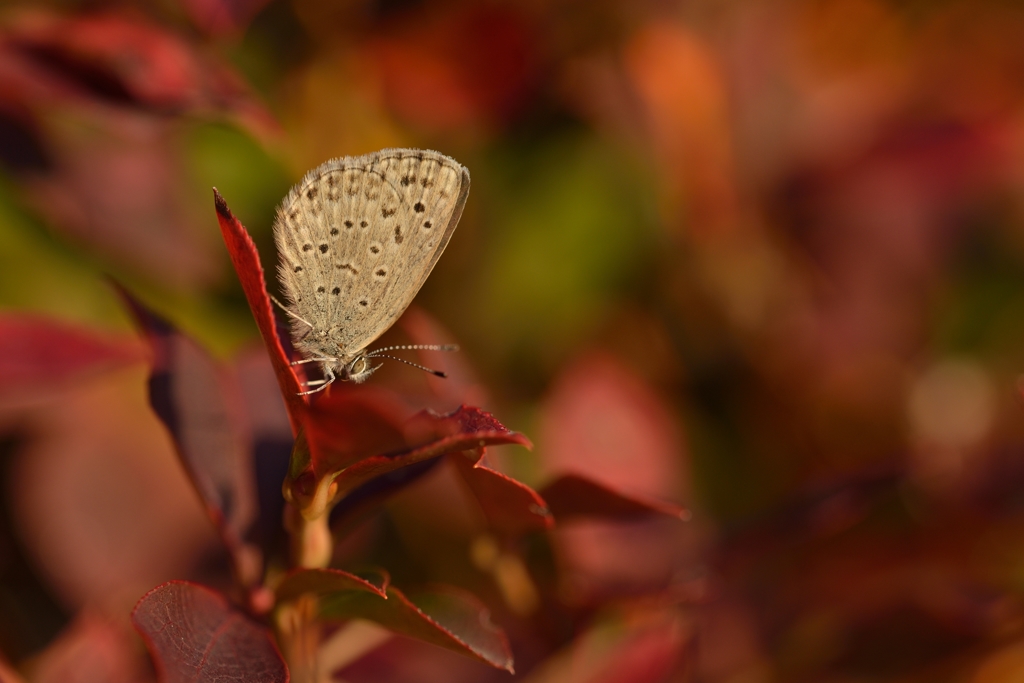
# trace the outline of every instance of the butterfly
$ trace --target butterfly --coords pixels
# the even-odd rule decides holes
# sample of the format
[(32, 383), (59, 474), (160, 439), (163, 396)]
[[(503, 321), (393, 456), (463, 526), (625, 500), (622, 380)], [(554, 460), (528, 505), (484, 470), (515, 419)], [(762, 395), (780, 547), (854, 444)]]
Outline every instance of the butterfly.
[(367, 350), (405, 311), (428, 277), (458, 224), (470, 190), (469, 170), (451, 158), (434, 151), (398, 148), (330, 160), (309, 172), (286, 196), (276, 212), (274, 235), (279, 257), (278, 273), (286, 301), (283, 307), (290, 318), (294, 346), (306, 357), (297, 363), (319, 362), (325, 378), (307, 383), (315, 388), (302, 394), (318, 392), (337, 379), (364, 382), (379, 366), (373, 366), (373, 358), (393, 358), (382, 353), (397, 348), (424, 348), (447, 350), (453, 347), (418, 345)]

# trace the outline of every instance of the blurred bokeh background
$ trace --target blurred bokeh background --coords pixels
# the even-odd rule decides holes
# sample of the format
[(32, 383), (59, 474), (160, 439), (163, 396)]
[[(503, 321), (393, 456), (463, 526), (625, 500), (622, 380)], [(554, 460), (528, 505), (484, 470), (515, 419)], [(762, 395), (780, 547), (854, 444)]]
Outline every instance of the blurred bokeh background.
[[(437, 0), (156, 0), (140, 2), (4, 2), (0, 21), (0, 306), (45, 317), (129, 355), (137, 336), (106, 278), (119, 280), (225, 360), (241, 368), (260, 350), (258, 334), (219, 237), (210, 188), (215, 185), (254, 237), (271, 272), (273, 208), (302, 173), (329, 158), (394, 146), (436, 148), (470, 168), (474, 185), (459, 229), (416, 302), (476, 379), (476, 403), (534, 440), (536, 450), (498, 453), (503, 470), (534, 485), (555, 471), (579, 470), (634, 494), (682, 502), (695, 512), (689, 525), (579, 526), (561, 531), (564, 600), (623, 605), (619, 621), (659, 633), (665, 672), (641, 679), (635, 667), (578, 680), (815, 681), (1015, 681), (1024, 679), (1024, 409), (1017, 385), (1024, 359), (1024, 7), (1000, 0)], [(1, 397), (5, 534), (0, 541), (0, 651), (19, 664), (58, 644), (69, 659), (79, 633), (126, 609), (155, 582), (190, 571), (214, 537), (144, 401), (145, 364), (137, 360), (99, 376), (25, 386), (5, 380)], [(522, 678), (558, 680), (527, 654)], [(396, 680), (464, 680), (419, 668)], [(0, 359), (9, 380), (21, 360)]]

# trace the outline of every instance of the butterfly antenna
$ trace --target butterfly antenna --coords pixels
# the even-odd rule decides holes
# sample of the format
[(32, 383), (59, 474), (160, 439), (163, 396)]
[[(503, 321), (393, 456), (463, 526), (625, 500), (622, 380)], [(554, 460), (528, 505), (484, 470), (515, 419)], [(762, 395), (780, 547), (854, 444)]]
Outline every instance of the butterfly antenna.
[(273, 302), (279, 307), (288, 315), (312, 328), (314, 326), (303, 318), (299, 316), (289, 309), (276, 298), (272, 295), (268, 295)]
[(415, 344), (417, 345), (399, 345), (379, 348), (374, 350), (367, 354), (367, 357), (375, 357), (382, 352), (394, 350), (421, 350), (444, 351), (459, 351), (459, 346), (455, 344), (433, 345)]
[(385, 358), (398, 361), (420, 369), (441, 378), (447, 378), (447, 374), (441, 371), (432, 369), (422, 365), (401, 358), (383, 354), (377, 355), (376, 354), (371, 357), (378, 358)]

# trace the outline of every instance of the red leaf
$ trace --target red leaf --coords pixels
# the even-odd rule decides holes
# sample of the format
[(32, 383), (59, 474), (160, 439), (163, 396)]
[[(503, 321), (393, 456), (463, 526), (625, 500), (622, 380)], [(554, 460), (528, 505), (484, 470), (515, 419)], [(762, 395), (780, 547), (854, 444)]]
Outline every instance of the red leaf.
[(334, 473), (362, 460), (379, 454), (400, 452), (409, 448), (404, 428), (408, 420), (408, 410), (394, 394), (374, 386), (342, 387), (318, 398), (309, 408), (306, 435), (309, 444), (312, 468), (318, 478)]
[(100, 336), (81, 328), (41, 317), (19, 314), (0, 315), (0, 395), (12, 395), (24, 391), (48, 387), (98, 372), (145, 360), (145, 355), (141, 346), (128, 340)]
[(533, 489), (509, 477), (478, 462), (474, 464), (461, 457), (453, 458), (464, 479), (475, 496), (488, 522), (490, 528), (505, 535), (518, 536), (528, 532), (545, 530), (553, 526), (554, 520), (544, 499)]
[(0, 123), (4, 138), (4, 165), (19, 171), (19, 195), (29, 202), (53, 229), (126, 268), (176, 289), (196, 291), (212, 285), (220, 274), (211, 235), (195, 232), (195, 207), (182, 145), (187, 127), (180, 122), (187, 117), (227, 114), (266, 139), (276, 132), (277, 123), (227, 64), (136, 12), (87, 11), (77, 15), (44, 11), (34, 2), (35, 8), (6, 13), (0, 29)]
[(204, 113), (214, 110), (224, 110), (235, 115), (255, 133), (268, 132), (277, 128), (271, 115), (258, 103), (238, 76), (224, 63), (211, 58), (169, 30), (135, 16), (110, 12), (71, 17), (37, 11), (24, 14), (8, 24), (4, 43), (5, 61), (12, 66), (3, 73), (5, 93), (29, 107), (58, 100), (84, 99), (165, 114)]
[(472, 451), (474, 461), (480, 457), (484, 446), (496, 444), (531, 445), (524, 436), (508, 430), (489, 414), (476, 408), (463, 406), (447, 415), (440, 416), (430, 411), (422, 411), (400, 425), (398, 417), (401, 406), (385, 392), (369, 387), (356, 387), (317, 400), (310, 410), (308, 432), (302, 432), (294, 450), (286, 484), (286, 499), (295, 502), (301, 510), (307, 510), (324, 483), (331, 483), (331, 500), (320, 498), (320, 504), (334, 504), (354, 490), (385, 474), (453, 452)]
[(182, 0), (183, 5), (195, 24), (208, 33), (216, 35), (231, 34), (236, 34), (243, 30), (261, 9), (267, 4), (268, 0)]
[(338, 463), (330, 458), (331, 452), (322, 453), (318, 463), (314, 456), (314, 469), (323, 475), (332, 472), (341, 471), (336, 479), (339, 496), (376, 477), (412, 464), (459, 451), (476, 451), (475, 460), (482, 454), (482, 448), (488, 445), (511, 444), (530, 446), (530, 441), (520, 434), (508, 430), (488, 413), (472, 407), (462, 406), (451, 414), (439, 416), (429, 411), (419, 413), (406, 423), (403, 432), (407, 444), (420, 444), (401, 451), (374, 455), (347, 465)]
[(286, 497), (302, 508), (326, 478), (334, 478), (334, 501), (374, 478), (412, 464), (438, 457), (446, 453), (465, 450), (480, 450), (486, 445), (516, 443), (529, 446), (526, 438), (507, 429), (488, 413), (464, 406), (444, 417), (425, 410), (409, 420), (403, 420), (404, 405), (387, 392), (371, 387), (346, 387), (317, 396), (315, 402), (299, 395), (300, 383), (280, 341), (256, 248), (244, 227), (231, 213), (223, 198), (214, 190), (218, 218), (227, 247), (268, 350), (288, 409), (294, 434), (303, 436), (294, 449), (286, 483), (289, 493)]
[(661, 514), (688, 520), (691, 514), (685, 508), (669, 503), (629, 496), (613, 490), (597, 482), (581, 476), (569, 474), (561, 477), (544, 487), (541, 493), (555, 519), (559, 522), (576, 517), (592, 517), (627, 520), (650, 515)]
[(544, 406), (540, 440), (544, 450), (546, 468), (553, 473), (573, 472), (601, 482), (610, 487), (649, 496), (675, 497), (685, 482), (680, 464), (685, 456), (677, 422), (656, 392), (612, 355), (593, 351), (581, 357), (562, 372)]
[(357, 591), (376, 595), (385, 599), (390, 577), (386, 572), (378, 571), (366, 578), (337, 569), (298, 569), (288, 574), (277, 588), (276, 595), (279, 602), (294, 599), (305, 593), (311, 593), (321, 596), (348, 591)]
[(270, 356), (290, 417), (294, 435), (298, 429), (309, 403), (300, 395), (300, 384), (278, 337), (270, 298), (266, 289), (264, 274), (256, 248), (244, 226), (234, 217), (222, 196), (214, 189), (215, 206), (222, 234), (233, 264)]
[(388, 587), (386, 600), (370, 593), (348, 592), (323, 597), (321, 601), (321, 616), (327, 619), (342, 619), (361, 618), (374, 621), (398, 633), (474, 657), (493, 666), (513, 672), (513, 660), (506, 636), (501, 629), (491, 623), (488, 610), (475, 597), (449, 587), (421, 593), (412, 601), (396, 588)]
[(254, 587), (260, 582), (262, 571), (262, 558), (259, 549), (243, 540), (259, 514), (253, 474), (251, 445), (240, 423), (241, 401), (236, 384), (230, 380), (224, 369), (197, 344), (139, 302), (120, 287), (119, 292), (147, 337), (153, 350), (153, 364), (149, 380), (149, 399), (154, 411), (168, 429), (181, 460), (232, 557), (237, 577), (245, 587)]
[(146, 641), (162, 683), (222, 683), (226, 681), (245, 681), (249, 683), (288, 683), (289, 673), (269, 630), (231, 607), (223, 596), (205, 587), (181, 581), (172, 581), (157, 587), (143, 597), (132, 612), (133, 624)]

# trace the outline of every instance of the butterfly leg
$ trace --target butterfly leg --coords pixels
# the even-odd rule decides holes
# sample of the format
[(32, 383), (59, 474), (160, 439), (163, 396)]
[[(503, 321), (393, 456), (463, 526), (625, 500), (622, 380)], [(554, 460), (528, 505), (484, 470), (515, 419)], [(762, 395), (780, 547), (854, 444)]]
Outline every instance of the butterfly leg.
[(323, 390), (335, 381), (336, 377), (331, 367), (328, 365), (325, 369), (325, 379), (311, 381), (306, 383), (306, 386), (314, 386), (317, 388), (297, 393), (301, 396), (316, 393)]
[(291, 362), (290, 365), (293, 366), (314, 362), (335, 362), (339, 359), (335, 358), (324, 358), (319, 357), (315, 358), (309, 358)]

